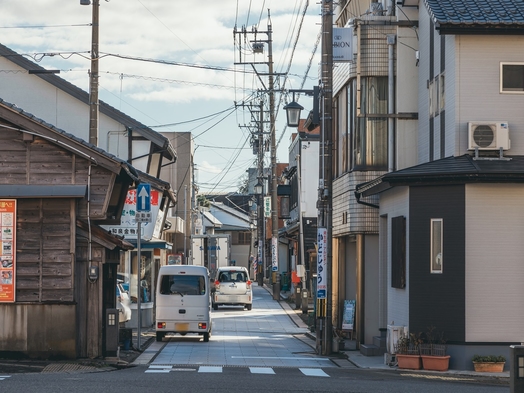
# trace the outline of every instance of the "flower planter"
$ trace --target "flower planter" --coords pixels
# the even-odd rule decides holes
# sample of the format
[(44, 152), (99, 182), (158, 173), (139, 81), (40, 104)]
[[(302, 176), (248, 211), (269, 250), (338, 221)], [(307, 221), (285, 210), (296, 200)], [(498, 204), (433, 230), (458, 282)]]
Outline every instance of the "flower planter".
[(422, 361), (423, 366), (424, 370), (439, 371), (447, 371), (449, 367), (449, 363), (450, 355), (442, 356), (421, 355)]
[(397, 363), (399, 368), (402, 369), (409, 369), (418, 370), (422, 368), (422, 364), (420, 355), (397, 354), (396, 353)]
[(478, 372), (490, 372), (494, 373), (503, 372), (505, 362), (473, 362), (475, 371)]

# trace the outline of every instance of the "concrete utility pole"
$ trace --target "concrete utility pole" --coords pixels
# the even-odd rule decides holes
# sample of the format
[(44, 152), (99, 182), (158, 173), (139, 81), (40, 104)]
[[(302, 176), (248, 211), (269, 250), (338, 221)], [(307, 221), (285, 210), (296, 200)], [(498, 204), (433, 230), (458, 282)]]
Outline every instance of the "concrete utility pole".
[[(276, 272), (278, 274), (279, 269), (278, 248), (278, 216), (277, 212), (278, 208), (277, 193), (277, 174), (276, 151), (275, 109), (273, 66), (272, 47), (272, 28), (270, 22), (270, 14), (268, 10), (268, 54), (269, 76), (270, 125), (271, 131), (270, 135), (271, 137), (271, 194), (271, 214), (272, 236), (271, 248), (272, 266), (272, 272)], [(278, 298), (280, 295), (280, 289), (278, 285), (273, 286), (273, 291), (278, 291)], [(277, 282), (276, 275), (272, 275), (273, 285)]]
[[(272, 272), (277, 273), (279, 269), (278, 248), (278, 211), (277, 188), (278, 183), (277, 174), (276, 151), (275, 107), (274, 86), (274, 77), (272, 47), (272, 29), (270, 19), (270, 12), (268, 9), (268, 28), (266, 32), (260, 32), (255, 29), (249, 32), (243, 27), (241, 31), (237, 33), (236, 26), (234, 31), (235, 41), (237, 36), (252, 34), (255, 36), (255, 40), (251, 41), (252, 46), (249, 48), (255, 53), (263, 53), (263, 43), (268, 43), (268, 58), (267, 62), (242, 62), (243, 53), (242, 42), (242, 37), (238, 40), (240, 62), (235, 62), (235, 64), (251, 64), (260, 80), (263, 85), (265, 84), (260, 77), (262, 75), (268, 75), (268, 87), (263, 87), (268, 91), (269, 97), (270, 140), (271, 170), (271, 183), (270, 187), (271, 199), (271, 224), (272, 228), (271, 251), (271, 258)], [(264, 64), (268, 66), (268, 73), (264, 74), (257, 72), (255, 68), (255, 64)], [(268, 39), (264, 40), (256, 39), (257, 35), (262, 33), (267, 34)], [(273, 286), (273, 291), (278, 290), (278, 297), (281, 288)], [(263, 150), (263, 144), (258, 147)]]
[[(321, 61), (322, 101), (320, 168), (319, 173), (320, 177), (318, 207), (318, 228), (317, 243), (324, 248), (318, 252), (317, 268), (317, 317), (319, 321), (319, 334), (317, 334), (317, 352), (323, 355), (329, 355), (332, 351), (332, 250), (332, 210), (333, 148), (332, 105), (333, 53), (333, 0), (322, 0), (322, 57)], [(318, 288), (323, 288), (322, 292)]]

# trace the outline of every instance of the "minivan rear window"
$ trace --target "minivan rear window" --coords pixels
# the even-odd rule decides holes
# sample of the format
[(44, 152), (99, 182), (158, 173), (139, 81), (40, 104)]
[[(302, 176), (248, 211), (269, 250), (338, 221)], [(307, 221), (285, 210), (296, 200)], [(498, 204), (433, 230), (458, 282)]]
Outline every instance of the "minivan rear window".
[(247, 280), (247, 276), (245, 272), (243, 271), (237, 271), (233, 270), (231, 271), (221, 271), (219, 275), (218, 280), (221, 282), (246, 282)]
[(160, 289), (160, 293), (164, 295), (205, 295), (206, 291), (206, 281), (204, 276), (200, 275), (163, 275), (161, 278)]

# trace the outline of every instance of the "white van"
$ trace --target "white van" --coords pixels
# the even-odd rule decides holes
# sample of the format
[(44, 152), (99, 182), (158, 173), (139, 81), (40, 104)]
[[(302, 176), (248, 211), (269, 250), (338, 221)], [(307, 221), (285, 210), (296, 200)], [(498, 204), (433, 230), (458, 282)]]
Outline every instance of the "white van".
[(156, 303), (156, 340), (160, 342), (167, 333), (178, 333), (182, 335), (189, 333), (196, 333), (203, 336), (203, 341), (208, 342), (211, 335), (212, 326), (211, 313), (210, 283), (208, 270), (205, 266), (182, 265), (170, 265), (160, 267), (158, 277)]

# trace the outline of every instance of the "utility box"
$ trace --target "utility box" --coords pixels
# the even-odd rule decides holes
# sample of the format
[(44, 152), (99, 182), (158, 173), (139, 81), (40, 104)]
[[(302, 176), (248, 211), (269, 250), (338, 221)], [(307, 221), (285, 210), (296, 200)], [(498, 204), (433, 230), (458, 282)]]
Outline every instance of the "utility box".
[(105, 348), (107, 357), (113, 357), (117, 356), (119, 347), (119, 312), (117, 308), (106, 308), (105, 323)]
[(304, 314), (308, 314), (309, 304), (309, 297), (308, 290), (306, 289), (302, 289), (301, 294), (302, 301), (301, 299), (302, 313)]
[(296, 308), (297, 310), (301, 308), (301, 287), (297, 286), (295, 286), (295, 298)]
[(510, 348), (510, 393), (515, 393), (524, 392), (524, 345), (511, 345)]

